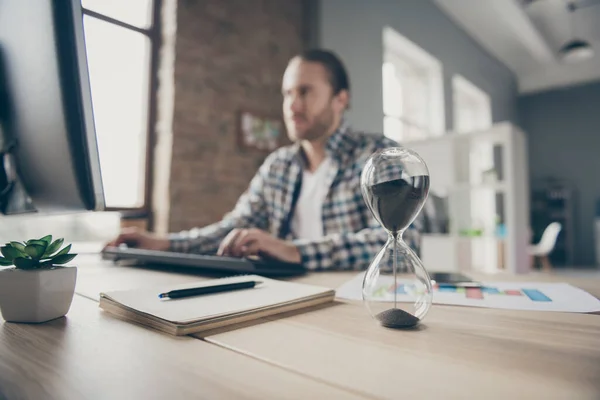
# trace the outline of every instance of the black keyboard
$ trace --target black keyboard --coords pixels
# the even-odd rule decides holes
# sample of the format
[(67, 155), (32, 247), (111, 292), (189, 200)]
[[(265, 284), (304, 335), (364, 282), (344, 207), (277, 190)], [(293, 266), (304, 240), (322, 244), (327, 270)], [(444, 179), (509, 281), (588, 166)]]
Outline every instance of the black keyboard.
[(255, 258), (239, 258), (211, 255), (204, 255), (163, 251), (148, 250), (123, 247), (108, 247), (102, 251), (102, 258), (116, 262), (125, 261), (128, 265), (169, 266), (217, 272), (255, 274), (266, 276), (291, 276), (304, 274), (306, 270), (301, 264), (289, 263), (273, 259)]

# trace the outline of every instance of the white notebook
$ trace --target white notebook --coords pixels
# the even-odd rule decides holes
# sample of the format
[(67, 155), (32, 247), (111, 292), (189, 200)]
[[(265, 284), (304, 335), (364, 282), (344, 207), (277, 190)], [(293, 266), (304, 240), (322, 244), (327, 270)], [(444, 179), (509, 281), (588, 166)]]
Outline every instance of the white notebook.
[[(126, 319), (175, 335), (184, 335), (201, 332), (280, 313), (296, 310), (333, 301), (336, 292), (332, 289), (304, 284), (274, 280), (255, 275), (247, 275), (176, 285), (166, 285), (149, 288), (106, 292), (100, 293), (100, 308)], [(246, 281), (259, 280), (261, 284), (253, 288), (177, 299), (159, 299), (158, 294), (173, 290)]]

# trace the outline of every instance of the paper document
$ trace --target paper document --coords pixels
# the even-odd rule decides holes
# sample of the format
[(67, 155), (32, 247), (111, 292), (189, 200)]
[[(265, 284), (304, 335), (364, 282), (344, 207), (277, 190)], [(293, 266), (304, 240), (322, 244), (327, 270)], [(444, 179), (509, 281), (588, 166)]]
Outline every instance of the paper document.
[[(291, 302), (322, 295), (333, 291), (329, 289), (310, 285), (275, 280), (256, 275), (244, 275), (194, 283), (186, 283), (178, 285), (162, 285), (158, 287), (132, 290), (114, 291), (100, 294), (103, 297), (107, 297), (114, 301), (124, 305), (130, 309), (158, 317), (164, 320), (179, 323), (187, 323), (204, 319), (215, 318), (233, 314)], [(219, 293), (181, 299), (163, 300), (158, 297), (159, 293), (170, 290), (226, 283), (232, 283), (250, 280), (262, 281), (261, 285), (251, 289)]]
[[(174, 335), (202, 334), (212, 330), (292, 311), (308, 310), (314, 306), (333, 302), (335, 293), (333, 289), (305, 284), (275, 280), (255, 275), (246, 275), (174, 285), (164, 284), (156, 287), (101, 292), (99, 306), (104, 310), (122, 318)], [(248, 289), (222, 292), (179, 298), (161, 299), (158, 294), (174, 290), (241, 282), (243, 281), (261, 281), (260, 285)]]
[[(439, 304), (521, 310), (572, 312), (600, 312), (600, 300), (588, 293), (574, 286), (564, 283), (510, 282), (482, 282), (483, 288), (470, 288), (434, 287), (433, 296), (433, 304)], [(393, 301), (395, 289), (398, 302), (409, 302), (410, 298), (406, 293), (412, 290), (411, 282), (399, 279), (395, 288), (393, 276), (381, 277), (381, 287), (375, 290), (376, 295), (382, 301)], [(355, 300), (362, 300), (362, 284), (365, 272), (362, 272), (336, 290), (336, 298)]]

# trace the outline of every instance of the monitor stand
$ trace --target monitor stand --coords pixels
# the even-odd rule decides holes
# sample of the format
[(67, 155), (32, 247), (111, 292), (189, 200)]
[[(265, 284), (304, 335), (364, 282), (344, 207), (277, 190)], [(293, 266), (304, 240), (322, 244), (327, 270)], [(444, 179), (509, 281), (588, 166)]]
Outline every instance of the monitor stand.
[(3, 54), (0, 50), (0, 161), (0, 212), (7, 215), (12, 214), (19, 214), (37, 212), (21, 181), (17, 171), (17, 166), (14, 153), (18, 143), (16, 139), (9, 134), (11, 121), (11, 114), (8, 82), (5, 71)]
[(0, 212), (7, 215), (28, 213), (37, 212), (16, 171), (16, 165), (14, 156), (11, 151), (16, 147), (14, 145), (4, 146), (5, 142), (1, 124), (0, 127)]

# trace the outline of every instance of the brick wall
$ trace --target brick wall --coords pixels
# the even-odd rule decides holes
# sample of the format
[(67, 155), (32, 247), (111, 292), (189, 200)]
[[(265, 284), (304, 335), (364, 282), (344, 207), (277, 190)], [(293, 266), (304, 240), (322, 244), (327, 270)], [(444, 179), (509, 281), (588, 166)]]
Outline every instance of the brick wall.
[(237, 122), (239, 109), (249, 108), (276, 115), (281, 115), (281, 78), (289, 59), (303, 48), (308, 36), (305, 22), (307, 17), (306, 1), (299, 0), (179, 0), (177, 8), (177, 35), (175, 47), (173, 133), (172, 159), (170, 177), (170, 207), (169, 230), (174, 231), (208, 224), (218, 220), (233, 207), (263, 160), (266, 154), (240, 148), (237, 139)]

